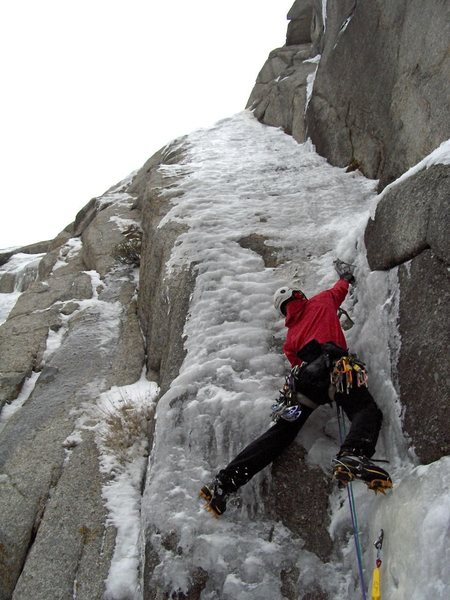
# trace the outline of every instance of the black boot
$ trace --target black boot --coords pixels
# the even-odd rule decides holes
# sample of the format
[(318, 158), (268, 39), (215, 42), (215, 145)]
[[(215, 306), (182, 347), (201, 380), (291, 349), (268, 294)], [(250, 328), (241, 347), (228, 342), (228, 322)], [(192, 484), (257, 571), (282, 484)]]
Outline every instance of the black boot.
[(342, 484), (345, 485), (355, 479), (363, 481), (368, 487), (376, 493), (380, 492), (384, 494), (386, 489), (392, 488), (392, 481), (389, 474), (383, 469), (372, 462), (365, 456), (359, 456), (349, 451), (341, 451), (333, 461), (333, 477)]
[(211, 512), (214, 516), (219, 517), (226, 511), (226, 501), (228, 494), (226, 492), (222, 483), (217, 476), (212, 483), (203, 486), (200, 491), (199, 496), (206, 501), (205, 508)]

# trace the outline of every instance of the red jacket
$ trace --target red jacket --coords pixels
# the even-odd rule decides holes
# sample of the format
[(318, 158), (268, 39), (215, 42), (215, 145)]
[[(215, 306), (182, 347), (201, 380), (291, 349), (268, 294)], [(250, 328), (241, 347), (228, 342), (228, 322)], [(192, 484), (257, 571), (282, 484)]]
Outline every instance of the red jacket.
[(314, 338), (320, 343), (333, 342), (342, 348), (347, 350), (347, 343), (337, 315), (337, 310), (347, 295), (349, 282), (340, 278), (332, 288), (321, 292), (309, 299), (299, 298), (289, 301), (286, 305), (286, 317), (285, 324), (288, 329), (286, 340), (283, 349), (285, 354), (292, 366), (300, 365), (302, 361), (295, 355), (299, 350)]

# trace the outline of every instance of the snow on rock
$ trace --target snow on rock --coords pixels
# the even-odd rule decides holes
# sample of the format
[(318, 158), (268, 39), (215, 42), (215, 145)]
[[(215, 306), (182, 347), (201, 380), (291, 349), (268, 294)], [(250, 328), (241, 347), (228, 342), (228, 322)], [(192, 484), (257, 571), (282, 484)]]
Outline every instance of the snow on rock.
[(423, 159), (403, 173), (403, 174), (390, 184), (386, 186), (381, 194), (377, 198), (377, 203), (394, 187), (403, 182), (417, 173), (424, 169), (428, 169), (430, 166), (439, 164), (448, 165), (450, 164), (450, 139), (443, 142), (433, 151)]
[(10, 258), (5, 264), (0, 267), (0, 325), (5, 321), (20, 296), (36, 279), (39, 264), (44, 254), (33, 254), (17, 253)]
[(133, 384), (119, 387), (115, 386), (101, 394), (96, 406), (86, 405), (84, 414), (78, 421), (78, 430), (67, 439), (79, 443), (80, 430), (87, 429), (94, 431), (99, 452), (100, 470), (107, 478), (103, 488), (103, 496), (108, 512), (108, 523), (117, 529), (115, 547), (107, 580), (105, 597), (111, 600), (135, 599), (139, 588), (138, 573), (140, 558), (140, 510), (142, 481), (145, 471), (150, 431), (150, 425), (153, 418), (158, 387), (155, 383), (147, 381), (144, 372), (141, 379)]
[(3, 428), (12, 415), (20, 409), (29, 398), (34, 388), (40, 373), (36, 372), (32, 372), (32, 374), (26, 379), (18, 396), (14, 401), (4, 406), (0, 414), (0, 433)]
[(58, 257), (53, 267), (53, 272), (67, 265), (70, 260), (71, 259), (79, 254), (82, 249), (82, 242), (79, 237), (70, 238), (64, 245), (62, 245), (59, 251)]
[(20, 292), (9, 292), (11, 293), (1, 294), (0, 297), (0, 325), (5, 322), (7, 318), (17, 301), (20, 296)]

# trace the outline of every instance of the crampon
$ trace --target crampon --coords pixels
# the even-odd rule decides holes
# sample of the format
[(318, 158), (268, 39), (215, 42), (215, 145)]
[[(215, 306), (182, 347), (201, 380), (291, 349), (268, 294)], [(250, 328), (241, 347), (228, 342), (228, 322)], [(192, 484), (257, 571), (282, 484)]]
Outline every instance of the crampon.
[(344, 454), (333, 459), (333, 478), (338, 481), (341, 486), (345, 486), (350, 482), (357, 480), (363, 481), (369, 489), (377, 493), (385, 494), (387, 489), (391, 489), (393, 486), (392, 481), (388, 473), (382, 468), (377, 466), (365, 457), (361, 457)]
[(217, 518), (225, 512), (226, 508), (226, 497), (219, 486), (215, 483), (214, 483), (210, 485), (205, 485), (200, 489), (199, 496), (201, 499), (205, 501), (203, 507), (210, 512), (213, 516)]

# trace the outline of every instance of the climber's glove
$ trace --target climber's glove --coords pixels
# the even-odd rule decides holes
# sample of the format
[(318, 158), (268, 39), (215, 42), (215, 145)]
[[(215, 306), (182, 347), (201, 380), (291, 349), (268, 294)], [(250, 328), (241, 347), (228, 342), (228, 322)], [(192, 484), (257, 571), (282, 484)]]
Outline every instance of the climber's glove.
[(356, 281), (354, 275), (350, 272), (345, 272), (347, 273), (343, 273), (340, 275), (340, 279), (343, 279), (347, 281), (351, 284), (355, 284)]

